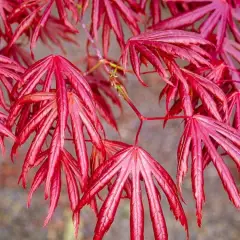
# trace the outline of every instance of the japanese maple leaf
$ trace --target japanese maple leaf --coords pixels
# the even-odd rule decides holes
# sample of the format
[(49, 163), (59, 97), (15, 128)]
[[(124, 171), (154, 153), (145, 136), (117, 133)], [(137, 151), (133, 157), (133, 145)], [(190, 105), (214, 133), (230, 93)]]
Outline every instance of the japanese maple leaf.
[[(130, 59), (134, 72), (141, 83), (145, 85), (140, 75), (141, 57), (142, 57), (151, 63), (162, 79), (171, 84), (168, 79), (168, 74), (164, 66), (165, 63), (168, 67), (176, 62), (173, 60), (179, 58), (184, 59), (198, 66), (202, 64), (210, 66), (210, 65), (206, 58), (210, 58), (209, 54), (198, 45), (209, 45), (210, 43), (204, 39), (198, 34), (190, 32), (179, 30), (158, 30), (156, 31), (152, 31), (146, 32), (134, 37), (130, 38), (127, 43), (126, 48), (123, 54), (123, 65), (126, 70), (128, 50), (129, 51)], [(169, 70), (172, 75), (171, 67)]]
[(135, 36), (136, 35), (141, 32), (138, 26), (139, 18), (138, 14), (131, 8), (131, 4), (132, 0), (119, 0), (115, 1), (107, 0), (92, 0), (92, 23), (91, 27), (94, 38), (97, 38), (98, 29), (102, 26), (102, 39), (104, 54), (106, 57), (108, 52), (111, 29), (116, 36), (118, 43), (123, 50), (124, 44), (124, 35), (123, 31), (120, 16), (126, 24)]
[(95, 230), (94, 240), (102, 239), (104, 235), (111, 225), (114, 219), (121, 197), (124, 185), (128, 179), (131, 179), (132, 189), (130, 204), (130, 213), (131, 239), (144, 239), (144, 213), (141, 190), (141, 180), (144, 182), (148, 198), (150, 213), (152, 221), (155, 239), (168, 239), (167, 229), (160, 203), (160, 194), (154, 182), (154, 178), (167, 197), (171, 209), (177, 220), (179, 220), (188, 232), (188, 227), (186, 217), (177, 194), (177, 190), (173, 181), (165, 169), (144, 150), (137, 146), (127, 146), (115, 154), (107, 161), (102, 164), (94, 173), (88, 189), (86, 190), (79, 203), (75, 211), (79, 211), (114, 178), (115, 180), (98, 214), (98, 219)]
[(198, 3), (204, 3), (202, 6), (202, 4), (198, 7), (194, 9), (189, 11), (165, 20), (161, 22), (154, 26), (154, 29), (169, 29), (185, 27), (193, 24), (202, 18), (207, 15), (207, 19), (203, 21), (199, 28), (199, 31), (204, 38), (208, 38), (212, 33), (217, 26), (216, 34), (217, 36), (217, 49), (218, 51), (221, 47), (225, 38), (228, 25), (232, 29), (234, 29), (233, 34), (236, 34), (236, 25), (233, 18), (233, 11), (230, 1), (216, 0), (185, 0), (166, 0), (169, 2)]
[[(71, 125), (74, 145), (76, 146), (76, 152), (79, 159), (85, 158), (83, 162), (87, 163), (87, 156), (85, 153), (85, 142), (83, 134), (83, 127), (86, 127), (93, 142), (101, 149), (101, 142), (99, 132), (103, 132), (102, 126), (98, 119), (95, 109), (95, 104), (93, 94), (87, 81), (79, 70), (72, 64), (62, 57), (52, 55), (37, 62), (33, 65), (23, 74), (21, 84), (16, 84), (13, 92), (14, 96), (18, 99), (12, 107), (8, 120), (8, 124), (11, 128), (19, 116), (16, 128), (16, 132), (19, 138), (13, 149), (13, 154), (20, 145), (24, 143), (32, 132), (36, 131), (36, 136), (29, 150), (23, 169), (28, 171), (28, 166), (35, 161), (35, 159), (40, 152), (43, 145), (52, 128), (55, 129), (52, 138), (51, 154), (53, 165), (57, 162), (60, 149), (63, 148), (66, 136), (67, 122), (69, 116), (71, 119)], [(83, 182), (86, 183), (88, 172), (84, 170), (83, 173), (84, 178)], [(48, 178), (50, 182), (53, 173), (51, 173)], [(68, 88), (75, 92), (67, 92)], [(25, 126), (28, 119), (30, 125)], [(55, 126), (55, 120), (57, 120), (57, 125)], [(25, 181), (23, 176), (23, 182)]]
[[(171, 100), (176, 100), (179, 94), (179, 99), (182, 105), (178, 105), (179, 103), (175, 101), (175, 104), (182, 108), (187, 112), (188, 112), (187, 108), (196, 109), (193, 107), (199, 103), (198, 99), (200, 99), (202, 103), (203, 107), (206, 111), (206, 113), (210, 114), (218, 120), (222, 122), (222, 117), (220, 113), (220, 110), (218, 106), (218, 101), (220, 101), (223, 110), (225, 114), (225, 119), (227, 112), (227, 100), (225, 94), (219, 86), (215, 82), (208, 79), (209, 75), (205, 77), (200, 75), (185, 68), (179, 69), (175, 66), (171, 66), (174, 70), (174, 80), (172, 79), (174, 86), (168, 85), (163, 89), (160, 95), (160, 100), (165, 93), (166, 95), (166, 106), (167, 112), (169, 109), (169, 104)], [(179, 113), (178, 111), (174, 114)], [(189, 99), (191, 101), (186, 101)], [(212, 74), (212, 70), (210, 73)]]
[[(21, 76), (24, 71), (24, 68), (19, 65), (18, 63), (11, 59), (2, 55), (0, 55), (0, 81), (2, 85), (6, 90), (6, 91), (8, 94), (9, 98), (11, 98), (11, 93), (13, 86), (16, 82), (21, 82)], [(0, 88), (0, 105), (6, 110), (10, 109), (9, 108), (9, 105), (8, 101), (4, 96), (4, 92), (2, 88)]]
[(182, 181), (188, 170), (188, 158), (191, 150), (192, 162), (192, 185), (194, 197), (196, 199), (197, 217), (198, 225), (201, 226), (202, 212), (202, 206), (205, 200), (204, 189), (204, 183), (203, 172), (205, 163), (204, 162), (204, 149), (209, 154), (210, 158), (218, 172), (219, 176), (228, 195), (233, 204), (238, 208), (240, 208), (240, 195), (235, 182), (230, 172), (216, 148), (216, 144), (224, 149), (229, 156), (233, 159), (239, 169), (240, 163), (240, 132), (226, 124), (205, 116), (199, 115), (195, 115), (187, 120), (184, 131), (179, 144), (178, 151), (178, 163), (177, 180), (179, 188), (181, 189)]
[[(11, 109), (11, 113), (7, 122), (11, 127), (20, 114), (20, 117), (16, 127), (17, 139), (12, 149), (12, 155), (15, 154), (19, 147), (27, 141), (34, 132), (36, 133), (27, 152), (22, 169), (21, 175), (19, 181), (21, 180), (24, 187), (26, 186), (26, 177), (29, 170), (41, 165), (34, 178), (29, 195), (28, 204), (29, 205), (33, 193), (45, 180), (45, 198), (50, 198), (50, 205), (48, 215), (45, 220), (44, 226), (48, 223), (57, 205), (60, 196), (61, 186), (61, 168), (65, 172), (69, 198), (72, 211), (76, 208), (79, 198), (78, 181), (83, 192), (88, 181), (89, 165), (84, 133), (85, 127), (95, 147), (101, 151), (102, 147), (101, 139), (98, 132), (99, 122), (96, 123), (93, 115), (88, 113), (88, 109), (78, 97), (72, 92), (68, 92), (68, 101), (69, 117), (72, 125), (68, 125), (76, 152), (77, 160), (74, 159), (71, 154), (67, 152), (63, 145), (65, 140), (60, 134), (60, 118), (58, 112), (63, 110), (57, 101), (57, 94), (54, 92), (49, 93), (39, 92), (32, 94), (26, 95), (19, 99)], [(74, 218), (75, 234), (77, 234), (79, 219), (79, 214), (74, 212)], [(25, 117), (29, 112), (29, 108), (35, 109), (35, 104), (38, 104), (36, 110), (31, 113), (31, 117), (26, 121)], [(95, 211), (95, 207), (94, 201), (92, 201), (93, 207)], [(25, 125), (21, 124), (25, 119)], [(19, 129), (19, 124), (22, 125)], [(41, 108), (38, 107), (40, 103)]]
[[(21, 84), (16, 84), (13, 93), (14, 97), (20, 99), (27, 95), (26, 99), (39, 102), (42, 101), (41, 106), (42, 106), (44, 102), (43, 100), (48, 100), (48, 98), (56, 98), (57, 107), (52, 107), (57, 111), (48, 122), (51, 126), (55, 118), (58, 117), (59, 122), (58, 123), (59, 134), (57, 133), (57, 138), (54, 143), (56, 142), (60, 144), (60, 148), (62, 148), (64, 144), (65, 134), (65, 130), (67, 126), (67, 120), (70, 108), (69, 105), (68, 100), (67, 88), (72, 88), (80, 100), (82, 106), (86, 106), (87, 112), (84, 119), (88, 119), (87, 116), (91, 114), (91, 118), (94, 123), (97, 130), (103, 130), (95, 111), (95, 103), (91, 89), (87, 81), (79, 70), (73, 65), (62, 57), (52, 55), (37, 62), (29, 68), (23, 75)], [(10, 113), (8, 124), (12, 127), (15, 120), (19, 114), (23, 116), (19, 118), (18, 124), (16, 129), (19, 133), (24, 123), (32, 113), (21, 104), (21, 99), (14, 104), (11, 110), (11, 115)], [(44, 92), (32, 96), (31, 92), (42, 90)], [(56, 94), (45, 93), (53, 89), (57, 89)], [(42, 140), (46, 139), (46, 131), (45, 136)], [(90, 122), (86, 123), (91, 126)], [(57, 156), (59, 152), (57, 148)], [(54, 82), (54, 75), (56, 80)]]
[[(26, 183), (26, 175), (30, 168), (34, 165), (39, 154), (46, 149), (45, 148), (44, 143), (48, 143), (47, 139), (49, 135), (52, 135), (50, 142), (48, 159), (49, 163), (49, 169), (46, 181), (46, 189), (45, 193), (47, 197), (49, 193), (49, 188), (54, 177), (55, 168), (59, 161), (60, 155), (60, 151), (63, 149), (66, 136), (65, 127), (61, 134), (61, 121), (62, 113), (64, 110), (63, 106), (58, 104), (57, 93), (53, 92), (49, 93), (39, 92), (38, 93), (26, 95), (19, 99), (12, 108), (8, 120), (8, 126), (12, 127), (18, 116), (26, 115), (24, 107), (32, 104), (33, 109), (37, 102), (38, 103), (42, 104), (41, 108), (32, 113), (31, 117), (20, 130), (18, 126), (23, 120), (21, 117), (17, 124), (18, 132), (16, 141), (12, 149), (12, 155), (16, 153), (17, 149), (26, 142), (32, 133), (37, 132), (27, 152), (23, 167), (22, 169), (21, 178), (24, 188)], [(69, 92), (67, 95), (67, 102), (68, 112), (65, 117), (71, 119), (71, 125), (69, 124), (70, 131), (73, 138), (73, 145), (74, 145), (78, 161), (78, 166), (80, 170), (82, 178), (81, 185), (83, 189), (88, 180), (88, 159), (84, 134), (84, 127), (85, 127), (93, 143), (98, 149), (102, 149), (101, 137), (98, 131), (100, 123), (95, 121), (95, 116), (89, 113), (87, 108), (75, 93)], [(50, 134), (52, 129), (54, 134)]]
[[(41, 29), (45, 27), (49, 18), (51, 17), (51, 13), (54, 3), (56, 4), (60, 20), (71, 32), (77, 32), (76, 28), (72, 26), (72, 25), (68, 20), (67, 13), (66, 9), (70, 10), (77, 21), (78, 17), (78, 11), (76, 6), (73, 0), (47, 0), (43, 1), (41, 0), (37, 0), (29, 1), (28, 0), (20, 4), (19, 8), (15, 9), (10, 18), (12, 21), (19, 18), (19, 15), (24, 14), (24, 18), (19, 24), (12, 37), (8, 44), (8, 49), (10, 49), (13, 44), (17, 41), (17, 39), (31, 27), (33, 28), (33, 33), (31, 37), (31, 49), (35, 47), (36, 43), (41, 31)], [(68, 38), (67, 34), (64, 38)], [(65, 35), (64, 32), (60, 35)], [(25, 13), (28, 12), (28, 14)]]

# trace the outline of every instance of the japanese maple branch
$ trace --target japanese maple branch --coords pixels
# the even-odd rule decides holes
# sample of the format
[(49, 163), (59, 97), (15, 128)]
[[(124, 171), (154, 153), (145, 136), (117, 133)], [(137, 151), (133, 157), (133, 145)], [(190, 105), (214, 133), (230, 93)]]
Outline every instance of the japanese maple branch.
[(100, 50), (98, 48), (93, 38), (87, 28), (85, 23), (84, 23), (82, 19), (81, 22), (80, 21), (82, 27), (84, 30), (89, 41), (91, 42), (92, 46), (96, 52), (97, 56), (98, 57), (100, 61), (104, 59), (102, 55)]
[[(186, 118), (186, 116), (182, 116), (162, 117), (144, 117), (141, 113), (136, 107), (126, 93), (125, 89), (123, 89), (121, 85), (117, 84), (114, 84), (116, 89), (132, 109), (135, 113), (140, 121), (140, 123), (136, 134), (135, 141), (135, 145), (139, 144), (138, 143), (139, 137), (144, 121), (160, 120), (173, 119), (181, 119)], [(108, 61), (104, 59), (93, 38), (87, 28), (82, 19), (81, 21), (81, 25), (85, 32), (89, 41), (90, 41), (99, 59), (99, 61), (95, 66), (85, 73), (85, 75), (87, 75), (96, 69), (101, 65), (104, 64), (105, 69), (109, 72), (111, 71), (105, 63), (109, 64), (111, 67), (111, 62)], [(119, 69), (118, 68), (118, 67), (115, 63), (115, 70)]]
[(143, 126), (143, 123), (146, 121), (165, 120), (168, 119), (185, 119), (189, 117), (187, 116), (181, 116), (161, 117), (146, 117), (141, 114), (141, 113), (133, 103), (131, 99), (127, 96), (129, 95), (127, 95), (123, 96), (124, 99), (132, 109), (135, 113), (140, 121), (138, 129), (136, 134), (135, 141), (135, 145), (137, 145), (138, 144), (139, 136)]

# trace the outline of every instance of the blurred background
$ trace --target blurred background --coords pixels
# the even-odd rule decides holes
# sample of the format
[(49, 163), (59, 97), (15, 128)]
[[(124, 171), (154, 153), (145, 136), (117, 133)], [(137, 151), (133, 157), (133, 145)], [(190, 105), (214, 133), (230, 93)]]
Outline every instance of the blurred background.
[[(6, 155), (0, 158), (0, 240), (74, 240), (74, 235), (67, 193), (64, 187), (62, 191), (59, 204), (51, 221), (47, 227), (42, 227), (48, 208), (48, 201), (44, 200), (43, 189), (39, 189), (34, 195), (31, 207), (28, 209), (26, 205), (29, 184), (25, 191), (17, 183), (27, 146), (23, 147), (16, 157), (16, 161), (12, 165), (9, 155), (11, 142), (6, 141), (7, 150)], [(205, 186), (206, 202), (203, 209), (202, 229), (197, 227), (195, 213), (195, 206), (189, 173), (184, 182), (183, 189), (183, 194), (185, 202), (184, 208), (187, 215), (191, 240), (240, 240), (240, 213), (233, 207), (224, 191), (217, 172), (211, 163), (205, 172)], [(182, 120), (168, 122), (167, 126), (163, 129), (162, 122), (153, 122), (145, 123), (140, 136), (140, 145), (152, 155), (170, 174), (175, 181), (177, 161), (176, 154), (178, 144), (183, 128)], [(143, 76), (149, 87), (145, 88), (139, 84), (135, 77), (128, 75), (128, 79), (125, 83), (130, 96), (135, 104), (145, 116), (163, 116), (165, 112), (164, 99), (158, 104), (159, 94), (164, 85), (155, 74)], [(114, 110), (118, 125), (120, 136), (112, 128), (104, 124), (108, 138), (123, 141), (129, 143), (133, 143), (138, 125), (138, 120), (130, 108), (123, 102), (123, 110), (121, 114), (118, 109)], [(114, 222), (104, 239), (109, 240), (125, 240), (130, 239), (129, 212), (129, 200), (122, 200)], [(84, 72), (84, 66), (81, 59), (86, 55), (85, 46), (86, 39), (84, 31), (80, 28), (80, 32), (77, 36), (80, 47), (68, 43), (64, 44), (66, 51), (65, 56), (74, 63)], [(182, 240), (187, 238), (184, 230), (171, 213), (163, 193), (161, 202), (168, 228), (169, 240)], [(90, 208), (85, 207), (81, 214), (79, 235), (78, 240), (88, 240), (92, 239), (96, 218)], [(150, 240), (154, 238), (146, 196), (144, 200), (145, 212), (145, 239)], [(57, 48), (50, 49), (40, 43), (36, 46), (35, 54), (36, 60), (53, 53), (63, 54)], [(114, 36), (109, 55), (117, 60), (120, 55)], [(228, 165), (239, 185), (239, 174), (232, 163), (226, 159)], [(87, 15), (84, 20), (88, 26), (90, 19)], [(99, 41), (98, 47), (102, 46)]]

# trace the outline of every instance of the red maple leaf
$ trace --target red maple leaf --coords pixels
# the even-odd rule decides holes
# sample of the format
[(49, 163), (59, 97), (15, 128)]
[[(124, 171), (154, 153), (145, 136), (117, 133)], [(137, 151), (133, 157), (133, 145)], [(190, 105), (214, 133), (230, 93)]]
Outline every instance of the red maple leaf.
[[(38, 156), (44, 149), (44, 145), (47, 141), (47, 137), (52, 135), (51, 142), (49, 149), (49, 171), (47, 183), (49, 184), (53, 175), (55, 166), (57, 163), (61, 149), (63, 149), (66, 136), (65, 129), (64, 127), (61, 136), (61, 117), (63, 110), (63, 106), (58, 103), (56, 93), (49, 93), (39, 92), (34, 94), (30, 94), (20, 98), (12, 108), (8, 120), (8, 126), (12, 127), (18, 116), (25, 113), (24, 106), (28, 106), (32, 104), (34, 109), (34, 103), (42, 103), (42, 107), (31, 114), (31, 117), (25, 125), (18, 129), (17, 139), (12, 150), (13, 155), (21, 145), (24, 144), (31, 134), (36, 131), (36, 134), (27, 153), (23, 167), (21, 177), (24, 188), (27, 180), (25, 178), (27, 173), (36, 160)], [(88, 160), (84, 134), (83, 129), (85, 126), (92, 141), (98, 149), (102, 148), (101, 138), (98, 132), (100, 122), (96, 122), (93, 115), (89, 114), (88, 110), (77, 96), (76, 94), (69, 92), (67, 95), (67, 102), (68, 114), (65, 116), (67, 120), (69, 115), (71, 122), (71, 133), (73, 137), (73, 143), (75, 147), (79, 165), (82, 176), (82, 188), (87, 183), (88, 175)], [(17, 126), (22, 123), (22, 118), (20, 118), (17, 124)], [(48, 195), (48, 189), (46, 189), (46, 195)], [(51, 130), (53, 129), (53, 136)]]
[[(70, 133), (73, 140), (79, 162), (79, 166), (82, 170), (83, 183), (82, 186), (87, 183), (88, 173), (88, 162), (83, 129), (85, 126), (92, 141), (98, 149), (102, 148), (100, 134), (103, 130), (102, 126), (98, 119), (95, 109), (95, 104), (93, 95), (89, 84), (80, 71), (65, 59), (59, 56), (49, 56), (37, 62), (33, 65), (23, 74), (21, 84), (16, 84), (14, 95), (18, 99), (12, 107), (8, 120), (8, 126), (13, 127), (14, 122), (18, 119), (16, 128), (17, 140), (13, 148), (12, 154), (14, 154), (19, 146), (24, 143), (33, 132), (37, 133), (29, 149), (23, 166), (22, 177), (23, 184), (25, 187), (25, 177), (27, 172), (31, 166), (35, 162), (38, 155), (44, 150), (43, 147), (46, 142), (48, 136), (52, 136), (49, 154), (49, 162), (51, 165), (48, 175), (46, 194), (48, 196), (51, 179), (54, 177), (54, 167), (57, 164), (60, 151), (64, 146), (65, 139), (67, 138), (66, 133), (67, 128)], [(67, 124), (68, 117), (71, 119), (71, 125)], [(26, 125), (26, 119), (29, 123)]]
[[(50, 205), (48, 215), (45, 221), (45, 225), (48, 223), (57, 205), (61, 189), (61, 172), (62, 166), (66, 175), (66, 179), (71, 207), (74, 211), (78, 202), (79, 195), (77, 182), (79, 182), (83, 192), (88, 182), (89, 165), (84, 132), (85, 127), (94, 145), (100, 152), (103, 147), (100, 136), (98, 132), (100, 122), (94, 122), (94, 116), (89, 113), (87, 108), (74, 92), (67, 92), (68, 101), (67, 99), (69, 114), (65, 117), (70, 118), (71, 122), (68, 126), (72, 138), (72, 142), (75, 148), (77, 160), (74, 159), (71, 154), (67, 152), (64, 145), (66, 132), (61, 137), (61, 116), (59, 115), (63, 110), (57, 101), (57, 93), (53, 92), (49, 93), (38, 92), (24, 96), (17, 101), (12, 110), (8, 120), (8, 125), (12, 126), (19, 114), (20, 118), (16, 127), (18, 129), (16, 141), (12, 149), (12, 155), (16, 153), (17, 149), (28, 140), (31, 134), (36, 133), (27, 152), (22, 169), (20, 179), (24, 187), (26, 186), (26, 177), (29, 170), (41, 165), (33, 181), (29, 196), (29, 204), (33, 193), (45, 180), (45, 198), (50, 197)], [(20, 116), (26, 115), (25, 107), (34, 109), (36, 104), (42, 106), (33, 112), (27, 122), (19, 128), (19, 124), (25, 119)], [(79, 221), (79, 215), (76, 213), (74, 217), (75, 230), (77, 235), (77, 228)]]
[(130, 204), (131, 239), (143, 239), (144, 219), (144, 215), (141, 191), (141, 180), (144, 182), (148, 198), (155, 239), (167, 239), (167, 229), (160, 203), (160, 195), (154, 182), (154, 178), (162, 189), (166, 196), (170, 205), (170, 208), (175, 216), (185, 228), (188, 233), (187, 221), (184, 212), (177, 194), (177, 190), (173, 181), (165, 169), (144, 150), (137, 146), (124, 146), (122, 150), (113, 155), (110, 159), (102, 164), (93, 174), (90, 186), (85, 192), (80, 201), (75, 211), (76, 212), (82, 209), (83, 206), (90, 202), (93, 197), (99, 192), (116, 176), (116, 179), (110, 189), (107, 197), (102, 206), (98, 215), (98, 219), (95, 230), (94, 240), (100, 240), (109, 228), (113, 221), (120, 201), (124, 185), (128, 179), (131, 179), (132, 188)]
[[(21, 15), (22, 19), (19, 24), (13, 35), (12, 35), (7, 47), (10, 49), (11, 47), (23, 33), (25, 33), (30, 29), (28, 28), (33, 28), (33, 32), (31, 35), (31, 49), (34, 47), (42, 29), (45, 27), (48, 21), (51, 17), (51, 13), (54, 3), (56, 4), (60, 20), (60, 22), (64, 24), (68, 29), (68, 31), (64, 33), (63, 31), (60, 35), (65, 37), (63, 38), (68, 38), (67, 34), (69, 31), (73, 33), (78, 32), (76, 28), (68, 21), (68, 15), (66, 10), (68, 10), (72, 13), (75, 20), (77, 21), (78, 17), (78, 12), (76, 4), (71, 0), (44, 0), (46, 1), (38, 0), (29, 0), (22, 2), (19, 7), (15, 9), (9, 18), (12, 22), (17, 21), (18, 23)], [(57, 36), (54, 37), (57, 39)], [(57, 29), (52, 29), (55, 30)]]
[(130, 60), (135, 74), (140, 82), (144, 85), (146, 85), (141, 78), (140, 73), (141, 60), (140, 56), (149, 61), (153, 66), (163, 80), (170, 84), (172, 84), (168, 79), (168, 74), (163, 64), (165, 63), (169, 69), (170, 73), (172, 73), (171, 69), (171, 65), (175, 65), (174, 59), (181, 58), (179, 59), (184, 59), (198, 66), (203, 65), (211, 66), (206, 58), (210, 58), (210, 55), (206, 51), (202, 49), (199, 45), (208, 45), (211, 43), (204, 39), (198, 34), (190, 32), (179, 30), (167, 30), (163, 31), (160, 30), (156, 31), (152, 31), (146, 32), (134, 37), (130, 38), (127, 43), (126, 48), (123, 54), (123, 65), (126, 70), (128, 50), (130, 54)]
[[(168, 85), (163, 89), (160, 95), (160, 100), (165, 93), (166, 95), (166, 108), (169, 116), (180, 113), (182, 108), (191, 117), (191, 112), (195, 111), (199, 111), (200, 107), (196, 110), (195, 107), (197, 105), (200, 99), (202, 104), (201, 106), (202, 110), (205, 109), (205, 114), (210, 114), (218, 120), (221, 121), (223, 117), (221, 115), (220, 110), (222, 110), (225, 114), (224, 118), (226, 118), (227, 110), (227, 100), (224, 93), (220, 87), (212, 80), (213, 70), (205, 77), (198, 74), (185, 68), (180, 69), (177, 67), (171, 66), (174, 67), (173, 76), (171, 80), (174, 86)], [(173, 99), (176, 103), (172, 106), (172, 110), (169, 110), (169, 104)], [(222, 108), (218, 107), (220, 101)]]
[(237, 26), (234, 21), (233, 8), (230, 1), (216, 0), (176, 0), (167, 0), (167, 2), (195, 3), (204, 3), (197, 7), (181, 14), (165, 20), (159, 23), (152, 28), (157, 29), (167, 29), (180, 28), (192, 25), (193, 24), (202, 18), (207, 15), (207, 19), (204, 21), (202, 23), (198, 29), (201, 34), (204, 38), (208, 38), (213, 32), (217, 25), (217, 50), (221, 49), (225, 36), (226, 38), (227, 27), (231, 28), (234, 35), (239, 36), (239, 32), (237, 30)]
[(218, 172), (224, 187), (228, 194), (230, 199), (237, 208), (240, 208), (240, 197), (239, 192), (231, 174), (224, 162), (221, 156), (217, 151), (216, 144), (224, 149), (228, 155), (232, 157), (238, 168), (240, 167), (240, 135), (238, 131), (226, 124), (205, 116), (199, 115), (195, 115), (187, 120), (184, 131), (179, 144), (178, 151), (178, 165), (177, 180), (179, 188), (181, 189), (182, 181), (188, 170), (188, 158), (191, 150), (192, 160), (192, 185), (194, 197), (196, 201), (197, 217), (198, 225), (201, 226), (202, 212), (202, 206), (205, 199), (204, 192), (204, 184), (203, 171), (206, 164), (204, 161), (204, 150), (209, 154), (210, 158)]

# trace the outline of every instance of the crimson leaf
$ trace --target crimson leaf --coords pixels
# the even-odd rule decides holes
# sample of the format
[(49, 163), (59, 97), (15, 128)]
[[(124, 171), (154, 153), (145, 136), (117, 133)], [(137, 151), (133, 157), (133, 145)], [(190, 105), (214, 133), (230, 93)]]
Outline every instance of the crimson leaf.
[(214, 30), (217, 25), (217, 49), (220, 50), (226, 35), (228, 25), (233, 31), (233, 35), (238, 35), (236, 24), (233, 17), (233, 9), (230, 2), (226, 1), (218, 0), (175, 0), (166, 0), (169, 2), (197, 3), (204, 3), (192, 10), (185, 12), (181, 14), (165, 20), (157, 24), (154, 28), (157, 29), (168, 29), (179, 28), (191, 25), (208, 14), (208, 18), (200, 25), (199, 30), (202, 36), (206, 38), (209, 37)]
[(240, 132), (226, 124), (205, 116), (199, 115), (193, 115), (187, 122), (178, 147), (178, 166), (177, 179), (179, 188), (181, 189), (182, 181), (188, 170), (188, 157), (191, 150), (192, 158), (192, 184), (194, 196), (196, 200), (197, 215), (197, 219), (199, 226), (201, 225), (202, 213), (202, 206), (205, 199), (204, 192), (204, 182), (203, 175), (204, 165), (203, 150), (202, 143), (205, 147), (205, 151), (207, 151), (220, 177), (224, 187), (228, 194), (230, 199), (237, 208), (240, 208), (240, 197), (239, 192), (231, 174), (224, 162), (221, 156), (217, 151), (215, 143), (222, 147), (227, 153), (233, 159), (239, 169), (240, 163)]
[(109, 193), (100, 210), (95, 230), (94, 240), (102, 239), (107, 230), (108, 230), (114, 219), (124, 185), (125, 182), (130, 178), (132, 181), (132, 191), (130, 205), (131, 239), (143, 239), (144, 218), (141, 191), (141, 178), (145, 184), (145, 185), (148, 198), (155, 239), (167, 239), (167, 230), (166, 225), (160, 204), (159, 205), (160, 195), (154, 183), (154, 178), (161, 187), (167, 198), (173, 213), (185, 228), (188, 231), (187, 221), (182, 207), (177, 195), (177, 190), (173, 181), (165, 169), (144, 150), (137, 146), (124, 147), (124, 148), (101, 165), (93, 174), (91, 184), (82, 197), (75, 211), (77, 212), (93, 198), (97, 193), (103, 189), (114, 176), (117, 177), (109, 192)]
[(125, 69), (126, 69), (128, 50), (130, 54), (130, 60), (135, 74), (140, 82), (144, 85), (146, 85), (141, 78), (140, 73), (141, 60), (140, 56), (145, 58), (150, 62), (161, 77), (165, 81), (170, 84), (168, 77), (167, 71), (165, 70), (164, 63), (169, 67), (174, 61), (174, 59), (179, 58), (184, 59), (198, 66), (202, 64), (204, 65), (211, 66), (206, 58), (210, 57), (205, 50), (197, 45), (209, 45), (210, 43), (202, 38), (199, 34), (194, 33), (185, 31), (177, 30), (169, 30), (163, 31), (159, 30), (157, 31), (149, 31), (133, 37), (128, 40), (125, 51), (123, 54), (123, 64)]

